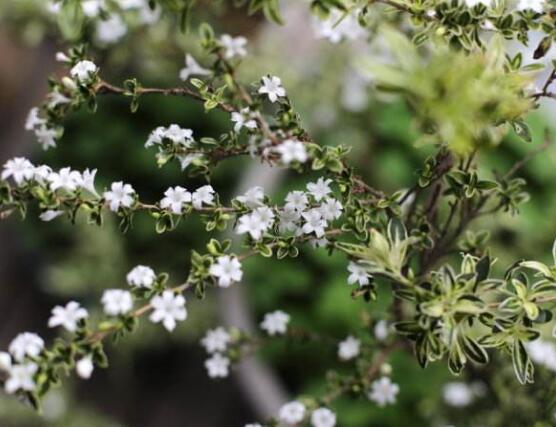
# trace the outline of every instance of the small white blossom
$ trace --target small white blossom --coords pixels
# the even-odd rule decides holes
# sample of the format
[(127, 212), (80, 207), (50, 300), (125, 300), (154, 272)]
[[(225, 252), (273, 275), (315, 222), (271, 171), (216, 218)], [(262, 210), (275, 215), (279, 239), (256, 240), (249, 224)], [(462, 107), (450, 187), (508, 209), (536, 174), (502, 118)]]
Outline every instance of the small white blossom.
[(266, 206), (261, 207), (257, 208), (253, 211), (251, 215), (258, 219), (262, 225), (265, 229), (265, 230), (269, 228), (273, 225), (274, 221), (275, 215), (272, 209)]
[(36, 386), (34, 379), (34, 377), (39, 367), (34, 363), (25, 363), (27, 364), (13, 365), (9, 371), (9, 377), (5, 384), (5, 389), (8, 394), (14, 394), (17, 390), (34, 391)]
[(0, 371), (4, 371), (5, 372), (9, 371), (12, 365), (12, 360), (10, 354), (4, 351), (0, 352)]
[(442, 389), (442, 395), (443, 399), (448, 405), (456, 407), (463, 407), (467, 406), (472, 402), (474, 397), (472, 388), (465, 383), (461, 382), (449, 382), (444, 385)]
[(68, 63), (71, 61), (71, 60), (68, 55), (67, 55), (63, 52), (59, 51), (55, 53), (55, 58), (57, 62)]
[(127, 283), (131, 286), (141, 287), (151, 289), (156, 279), (156, 275), (153, 269), (147, 266), (142, 265), (138, 265), (129, 272), (126, 277)]
[(261, 220), (260, 216), (255, 215), (251, 214), (245, 214), (240, 217), (236, 229), (236, 234), (244, 234), (249, 233), (252, 239), (259, 240), (267, 229), (265, 225)]
[(370, 281), (368, 271), (364, 267), (359, 264), (355, 262), (350, 262), (348, 265), (348, 270), (350, 274), (348, 278), (348, 284), (352, 285), (353, 284), (357, 283), (361, 286), (369, 285)]
[(79, 377), (83, 379), (89, 379), (91, 376), (94, 370), (94, 365), (91, 356), (85, 356), (76, 362), (76, 371)]
[(94, 195), (98, 197), (98, 194), (95, 187), (95, 181), (97, 170), (98, 169), (89, 170), (91, 169), (87, 169), (82, 173), (81, 178), (81, 187), (93, 195)]
[(332, 221), (339, 218), (342, 214), (342, 209), (343, 209), (342, 205), (338, 200), (329, 198), (325, 200), (318, 209), (324, 219), (328, 221)]
[(57, 306), (52, 309), (52, 315), (48, 322), (48, 326), (51, 327), (63, 326), (67, 331), (73, 332), (77, 329), (77, 325), (80, 320), (88, 317), (88, 313), (86, 309), (82, 308), (76, 301), (69, 301), (65, 307)]
[(237, 258), (225, 255), (219, 257), (214, 264), (211, 265), (209, 272), (211, 275), (218, 278), (218, 283), (219, 287), (225, 288), (229, 287), (232, 283), (241, 281), (243, 274), (241, 264)]
[(35, 129), (35, 136), (37, 137), (37, 141), (45, 151), (46, 150), (51, 147), (56, 147), (56, 142), (57, 130), (49, 128), (45, 125), (41, 125), (41, 126)]
[(182, 81), (186, 81), (189, 80), (190, 76), (196, 75), (205, 76), (211, 75), (211, 71), (200, 66), (198, 63), (191, 55), (187, 54), (185, 60), (186, 66), (179, 71), (179, 76)]
[(25, 129), (29, 131), (34, 129), (46, 123), (46, 120), (40, 117), (39, 114), (39, 108), (35, 107), (29, 111), (29, 112), (26, 119), (25, 125)]
[(291, 208), (291, 207), (287, 207), (279, 212), (279, 230), (281, 233), (290, 232), (296, 232), (299, 228), (297, 223), (300, 219), (301, 215), (298, 211)]
[(253, 118), (253, 114), (250, 112), (249, 108), (245, 108), (238, 112), (231, 112), (231, 120), (234, 124), (234, 131), (238, 134), (243, 127), (253, 130), (257, 128), (257, 121)]
[(315, 208), (301, 214), (305, 221), (302, 228), (303, 233), (308, 234), (314, 233), (319, 238), (325, 235), (325, 227), (327, 226), (327, 222), (323, 219), (320, 210)]
[(197, 189), (192, 195), (192, 204), (195, 209), (201, 209), (203, 205), (214, 205), (214, 197), (215, 191), (211, 185), (206, 185)]
[(375, 338), (379, 341), (384, 341), (388, 336), (389, 332), (389, 328), (388, 323), (384, 320), (379, 320), (375, 325), (374, 330), (374, 334)]
[(301, 191), (293, 191), (287, 194), (285, 199), (286, 203), (285, 207), (288, 208), (293, 209), (299, 212), (303, 212), (306, 208), (309, 202), (307, 195)]
[(278, 98), (286, 96), (286, 92), (282, 85), (280, 78), (275, 76), (262, 76), (262, 84), (258, 92), (260, 94), (266, 94), (272, 103), (277, 102)]
[(27, 356), (32, 358), (38, 356), (44, 348), (44, 341), (39, 335), (29, 332), (23, 332), (16, 336), (11, 342), (9, 346), (9, 351), (16, 361), (20, 362)]
[(311, 182), (307, 184), (307, 189), (309, 192), (314, 197), (317, 202), (327, 197), (332, 191), (330, 187), (332, 180), (327, 178), (326, 180), (321, 177), (315, 183)]
[(60, 105), (66, 104), (71, 102), (71, 99), (59, 92), (57, 88), (55, 90), (51, 92), (47, 95), (48, 99), (48, 107), (50, 108), (54, 108)]
[(80, 186), (82, 182), (82, 176), (78, 171), (74, 171), (67, 167), (63, 168), (57, 172), (53, 172), (49, 175), (48, 179), (50, 183), (50, 188), (52, 191), (56, 191), (60, 189), (70, 192), (76, 191)]
[(194, 161), (199, 159), (203, 157), (201, 153), (193, 153), (191, 154), (179, 154), (176, 156), (178, 159), (180, 163), (181, 169), (182, 171), (186, 170), (188, 166), (194, 162)]
[(34, 167), (32, 163), (28, 160), (24, 158), (20, 157), (16, 157), (7, 161), (4, 165), (1, 177), (4, 181), (10, 177), (12, 177), (16, 184), (19, 185), (23, 184), (26, 181), (31, 180), (34, 176)]
[(183, 209), (185, 203), (191, 202), (192, 198), (192, 194), (184, 188), (179, 186), (168, 188), (164, 194), (165, 197), (160, 201), (160, 207), (164, 209), (169, 209), (175, 214), (179, 215), (182, 213)]
[(517, 5), (517, 9), (521, 11), (527, 10), (531, 10), (537, 13), (541, 13), (544, 11), (544, 7), (546, 2), (545, 0), (519, 0)]
[(184, 321), (187, 317), (187, 311), (185, 307), (185, 299), (181, 294), (176, 294), (170, 290), (166, 290), (160, 295), (155, 296), (150, 302), (153, 310), (149, 318), (152, 322), (157, 323), (162, 322), (165, 328), (170, 332), (175, 329), (177, 321)]
[(260, 325), (261, 329), (265, 330), (268, 334), (272, 336), (277, 335), (282, 335), (286, 333), (287, 327), (290, 320), (290, 316), (286, 313), (282, 311), (278, 310), (273, 312), (265, 314), (264, 318)]
[(342, 360), (347, 361), (356, 358), (360, 354), (360, 350), (361, 342), (357, 339), (352, 336), (348, 336), (345, 340), (340, 342), (338, 346), (338, 357)]
[(336, 415), (329, 409), (324, 407), (320, 407), (314, 411), (311, 416), (311, 423), (313, 427), (335, 427), (336, 423)]
[(108, 315), (111, 316), (123, 315), (127, 313), (132, 309), (133, 305), (133, 301), (131, 293), (125, 290), (117, 289), (110, 289), (104, 291), (101, 301), (103, 305), (104, 312)]
[(236, 200), (243, 204), (247, 207), (251, 209), (258, 207), (263, 205), (264, 195), (265, 197), (263, 188), (259, 186), (255, 186), (246, 191), (244, 195), (236, 197)]
[(193, 141), (193, 131), (190, 129), (182, 128), (175, 124), (171, 124), (164, 132), (164, 138), (171, 140), (175, 144), (179, 144), (184, 146), (189, 147)]
[(34, 168), (33, 180), (34, 179), (41, 184), (45, 184), (48, 180), (48, 178), (52, 172), (52, 170), (49, 166), (45, 165), (41, 165)]
[(396, 397), (399, 391), (399, 385), (392, 383), (389, 377), (383, 377), (372, 383), (371, 389), (368, 393), (368, 398), (378, 404), (378, 406), (382, 407), (388, 404), (394, 404), (396, 401)]
[(223, 352), (225, 351), (231, 339), (230, 335), (223, 327), (219, 327), (212, 330), (208, 330), (205, 335), (201, 341), (201, 343), (208, 353)]
[(207, 370), (209, 377), (214, 378), (226, 378), (229, 374), (229, 370), (230, 362), (229, 358), (223, 356), (219, 353), (215, 353), (213, 356), (205, 361), (205, 367)]
[(135, 192), (133, 188), (130, 184), (124, 184), (122, 181), (111, 183), (111, 190), (104, 193), (103, 196), (109, 204), (110, 209), (114, 212), (117, 212), (121, 207), (128, 208), (132, 206), (134, 202), (134, 196)]
[(227, 59), (231, 59), (237, 56), (239, 57), (243, 57), (247, 55), (246, 44), (247, 46), (247, 38), (240, 36), (235, 38), (227, 34), (223, 34), (220, 38), (219, 42), (223, 47), (225, 51), (223, 56)]
[(148, 148), (154, 145), (158, 145), (161, 144), (165, 136), (166, 130), (166, 128), (162, 126), (159, 126), (150, 133), (146, 143), (145, 144), (145, 148)]
[(112, 14), (108, 19), (104, 20), (98, 20), (96, 24), (95, 37), (98, 42), (103, 45), (107, 45), (112, 44), (117, 42), (126, 35), (128, 30), (126, 24), (119, 15)]
[(93, 78), (98, 71), (98, 67), (92, 62), (88, 60), (84, 60), (79, 62), (70, 70), (70, 74), (72, 78), (74, 78), (78, 82), (82, 84), (87, 84), (91, 83)]
[(287, 425), (294, 425), (302, 422), (305, 416), (306, 410), (305, 406), (300, 402), (296, 401), (292, 401), (283, 405), (279, 411), (278, 417), (281, 422)]
[(302, 142), (293, 140), (286, 140), (275, 148), (276, 152), (280, 154), (282, 163), (288, 165), (295, 161), (302, 163), (305, 163), (308, 159), (308, 155), (305, 146)]

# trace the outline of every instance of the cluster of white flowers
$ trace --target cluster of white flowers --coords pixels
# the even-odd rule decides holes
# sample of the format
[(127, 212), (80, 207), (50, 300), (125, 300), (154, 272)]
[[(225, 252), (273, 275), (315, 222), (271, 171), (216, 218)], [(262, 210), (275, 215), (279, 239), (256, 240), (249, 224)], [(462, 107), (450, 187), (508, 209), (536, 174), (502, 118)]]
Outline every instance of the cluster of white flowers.
[(344, 40), (356, 40), (365, 37), (367, 34), (366, 30), (359, 23), (357, 17), (358, 10), (355, 10), (347, 15), (341, 11), (333, 10), (324, 21), (316, 18), (313, 20), (313, 26), (316, 37), (326, 39), (332, 43), (336, 44)]
[(290, 318), (289, 314), (279, 310), (273, 312), (265, 314), (264, 318), (260, 325), (261, 329), (263, 329), (268, 335), (272, 336), (279, 335), (283, 335), (286, 333), (288, 325)]
[(345, 340), (340, 342), (338, 346), (338, 357), (342, 360), (347, 361), (356, 358), (360, 353), (361, 342), (357, 339), (352, 336), (348, 336)]
[[(330, 187), (331, 179), (318, 178), (318, 181), (307, 185), (307, 192), (293, 191), (286, 196), (284, 208), (276, 210), (278, 215), (278, 228), (281, 233), (292, 232), (295, 236), (305, 235), (312, 235), (320, 239), (324, 237), (326, 228), (329, 226), (329, 222), (336, 220), (341, 216), (343, 208), (339, 201), (329, 196), (332, 191)], [(276, 216), (272, 209), (263, 205), (264, 195), (262, 188), (256, 187), (235, 199), (255, 210), (240, 217), (236, 229), (237, 234), (248, 234), (255, 240), (260, 240), (264, 234), (273, 226)]]
[[(281, 423), (287, 426), (299, 425), (305, 418), (307, 414), (307, 409), (304, 404), (298, 401), (292, 401), (285, 404), (279, 409), (278, 418)], [(320, 407), (311, 412), (310, 421), (312, 427), (335, 427), (336, 423), (336, 415), (329, 409), (325, 407)]]
[(388, 404), (392, 404), (396, 403), (396, 398), (399, 391), (399, 386), (391, 381), (390, 377), (382, 377), (372, 383), (371, 388), (372, 389), (368, 391), (367, 395), (370, 400), (375, 402), (378, 406), (382, 407)]
[[(38, 142), (44, 150), (51, 148), (56, 147), (56, 139), (58, 136), (58, 132), (56, 129), (48, 127), (46, 119), (40, 117), (39, 109), (35, 107), (31, 109), (27, 117), (25, 125), (25, 129), (29, 131), (33, 131), (36, 137)], [(55, 100), (56, 103), (64, 102), (61, 97)], [(69, 99), (64, 97), (64, 100), (70, 101)]]
[[(159, 146), (159, 151), (157, 157), (165, 156), (165, 148), (163, 144), (165, 142), (171, 143), (173, 147), (182, 150), (190, 149), (194, 146), (195, 142), (193, 138), (193, 132), (191, 129), (183, 128), (176, 124), (172, 124), (167, 127), (160, 126), (153, 130), (150, 134), (145, 145), (146, 149), (153, 146)], [(180, 163), (183, 171), (194, 161), (202, 157), (202, 153), (190, 153), (178, 152), (176, 156)]]
[(9, 345), (9, 353), (5, 352), (0, 352), (0, 371), (7, 373), (7, 379), (4, 385), (5, 391), (10, 394), (14, 393), (19, 390), (30, 391), (34, 391), (36, 386), (34, 378), (38, 370), (38, 365), (32, 360), (40, 355), (44, 348), (44, 342), (42, 338), (35, 333), (27, 332), (23, 332), (16, 336)]
[(160, 207), (164, 209), (168, 209), (173, 213), (178, 215), (182, 213), (186, 204), (190, 202), (194, 209), (200, 209), (204, 206), (212, 206), (214, 203), (214, 196), (215, 192), (211, 185), (206, 185), (199, 188), (192, 193), (180, 186), (170, 187), (164, 194), (165, 197), (160, 201)]
[(232, 283), (241, 281), (243, 274), (241, 264), (237, 258), (225, 255), (217, 258), (215, 263), (212, 264), (209, 270), (210, 274), (218, 279), (218, 286), (222, 288), (228, 288)]
[(364, 266), (358, 263), (354, 262), (350, 262), (348, 265), (348, 272), (350, 273), (348, 279), (348, 284), (351, 285), (357, 283), (361, 286), (367, 286), (370, 282), (370, 275)]
[(230, 335), (222, 326), (208, 331), (201, 341), (201, 343), (211, 357), (205, 361), (205, 367), (210, 378), (223, 378), (228, 376), (229, 372), (230, 360), (222, 354), (226, 351), (231, 339)]

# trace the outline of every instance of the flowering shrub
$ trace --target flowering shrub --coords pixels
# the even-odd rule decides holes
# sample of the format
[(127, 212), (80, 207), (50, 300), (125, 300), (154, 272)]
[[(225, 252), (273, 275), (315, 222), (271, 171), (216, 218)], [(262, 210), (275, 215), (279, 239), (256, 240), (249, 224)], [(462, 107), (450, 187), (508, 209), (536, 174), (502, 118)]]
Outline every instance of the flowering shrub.
[[(229, 130), (216, 138), (199, 135), (177, 124), (156, 127), (143, 140), (160, 168), (176, 162), (185, 175), (204, 178), (207, 183), (198, 187), (174, 185), (154, 200), (145, 200), (124, 177), (101, 190), (95, 183), (97, 168), (80, 171), (67, 167), (56, 170), (18, 156), (4, 163), (0, 184), (0, 218), (27, 214), (29, 207), (39, 207), (41, 221), (74, 221), (83, 215), (92, 226), (101, 226), (107, 215), (115, 216), (123, 233), (133, 226), (135, 215), (149, 215), (157, 233), (171, 233), (185, 217), (199, 216), (207, 232), (232, 230), (244, 240), (240, 249), (228, 239), (207, 238), (206, 247), (191, 251), (191, 269), (185, 277), (173, 279), (142, 264), (130, 270), (121, 288), (105, 289), (100, 302), (105, 317), (95, 320), (77, 301), (54, 307), (47, 326), (66, 331), (50, 344), (33, 332), (23, 332), (12, 340), (7, 352), (0, 353), (0, 367), (6, 393), (17, 394), (39, 408), (41, 399), (63, 374), (75, 370), (80, 378), (89, 379), (96, 368), (107, 367), (104, 341), (134, 332), (138, 322), (147, 319), (170, 332), (187, 320), (187, 298), (203, 299), (208, 290), (242, 285), (244, 259), (258, 256), (276, 260), (297, 257), (303, 248), (345, 254), (347, 292), (372, 304), (381, 288), (387, 289), (393, 298), (388, 316), (344, 338), (304, 329), (280, 307), (264, 316), (257, 334), (232, 327), (209, 329), (201, 343), (209, 355), (204, 365), (210, 378), (225, 378), (242, 357), (274, 340), (334, 342), (339, 360), (351, 369), (330, 375), (325, 395), (301, 396), (285, 405), (263, 425), (307, 425), (325, 427), (341, 424), (342, 415), (329, 408), (342, 395), (368, 399), (380, 407), (394, 404), (403, 389), (391, 380), (390, 354), (411, 351), (423, 369), (433, 362), (444, 363), (455, 376), (468, 367), (487, 364), (496, 353), (512, 365), (516, 380), (523, 385), (534, 382), (534, 362), (554, 369), (554, 346), (539, 339), (543, 325), (550, 324), (556, 293), (556, 267), (537, 261), (517, 260), (498, 275), (494, 268), (496, 256), (486, 245), (487, 233), (470, 233), (472, 222), (483, 215), (516, 215), (528, 197), (525, 180), (515, 177), (530, 155), (491, 180), (476, 162), (483, 150), (494, 150), (512, 130), (527, 143), (533, 139), (524, 118), (545, 98), (556, 98), (551, 89), (556, 73), (553, 67), (540, 89), (533, 84), (542, 66), (508, 50), (507, 39), (527, 44), (529, 30), (541, 30), (544, 35), (533, 56), (536, 60), (547, 54), (556, 31), (551, 4), (535, 0), (514, 2), (466, 1), (434, 2), (319, 0), (309, 2), (317, 35), (337, 44), (345, 40), (384, 40), (387, 57), (360, 60), (360, 73), (373, 77), (374, 91), (401, 95), (412, 112), (420, 144), (427, 144), (433, 152), (417, 173), (413, 186), (390, 193), (369, 186), (350, 163), (348, 142), (328, 147), (312, 139), (295, 108), (295, 97), (277, 75), (262, 75), (258, 81), (245, 83), (237, 77), (242, 60), (250, 52), (247, 38), (219, 35), (206, 23), (199, 25), (199, 44), (203, 54), (197, 58), (188, 53), (178, 76), (183, 83), (171, 88), (147, 87), (131, 76), (120, 85), (107, 81), (83, 41), (106, 48), (120, 40), (131, 29), (174, 17), (182, 28), (196, 10), (194, 1), (154, 1), (66, 0), (50, 3), (45, 13), (57, 13), (60, 30), (73, 41), (71, 49), (55, 56), (68, 69), (65, 76), (51, 79), (46, 101), (30, 111), (25, 127), (46, 151), (64, 143), (64, 123), (72, 113), (87, 107), (94, 114), (99, 97), (111, 95), (128, 99), (133, 113), (152, 95), (187, 97), (201, 102), (207, 114), (217, 110), (229, 117)], [(290, 169), (306, 178), (306, 185), (288, 193), (283, 200), (272, 200), (259, 185), (226, 201), (210, 183), (212, 171), (223, 161), (244, 155), (273, 167)], [(443, 388), (444, 401), (455, 407), (465, 406), (482, 394), (481, 386), (454, 381)], [(250, 13), (263, 12), (272, 22), (282, 23), (278, 0), (236, 1)], [(409, 17), (412, 26), (401, 25)]]

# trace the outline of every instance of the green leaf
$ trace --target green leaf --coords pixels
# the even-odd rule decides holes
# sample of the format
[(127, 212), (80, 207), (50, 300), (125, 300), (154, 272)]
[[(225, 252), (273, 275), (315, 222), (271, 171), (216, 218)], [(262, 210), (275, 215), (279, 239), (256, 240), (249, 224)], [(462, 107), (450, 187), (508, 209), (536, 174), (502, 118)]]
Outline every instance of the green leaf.
[(518, 381), (522, 384), (532, 383), (533, 381), (532, 374), (534, 369), (531, 361), (530, 360), (524, 345), (522, 341), (518, 339), (515, 339), (512, 348), (512, 357), (514, 370)]

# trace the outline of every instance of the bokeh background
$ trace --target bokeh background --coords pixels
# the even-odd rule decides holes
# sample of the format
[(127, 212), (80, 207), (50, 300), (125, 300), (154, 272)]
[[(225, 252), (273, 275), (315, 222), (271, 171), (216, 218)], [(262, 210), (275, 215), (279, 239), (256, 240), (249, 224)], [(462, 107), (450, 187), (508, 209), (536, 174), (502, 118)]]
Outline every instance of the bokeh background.
[[(350, 299), (345, 258), (311, 250), (292, 260), (251, 259), (245, 263), (245, 283), (219, 294), (211, 293), (204, 302), (188, 301), (189, 319), (170, 335), (157, 326), (142, 322), (138, 332), (109, 347), (110, 369), (97, 371), (87, 383), (71, 377), (47, 396), (42, 417), (7, 395), (0, 394), (0, 426), (158, 427), (191, 426), (241, 426), (273, 411), (288, 397), (322, 391), (327, 369), (346, 369), (336, 361), (336, 348), (313, 344), (274, 344), (236, 369), (229, 380), (210, 382), (202, 365), (206, 355), (198, 342), (206, 329), (220, 324), (252, 328), (265, 312), (280, 308), (290, 313), (296, 323), (316, 331), (325, 330), (341, 339), (350, 333), (372, 333), (361, 329), (362, 318), (382, 319), (390, 302), (389, 292), (381, 292), (378, 301), (370, 304)], [(243, 81), (254, 81), (267, 72), (281, 76), (306, 127), (321, 144), (350, 144), (352, 163), (371, 185), (388, 192), (411, 186), (417, 170), (431, 150), (413, 145), (416, 135), (409, 111), (399, 99), (377, 95), (370, 80), (358, 74), (355, 64), (362, 55), (384, 55), (380, 43), (348, 42), (336, 46), (315, 37), (305, 2), (291, 0), (283, 3), (286, 26), (280, 27), (258, 16), (247, 17), (244, 12), (203, 2), (192, 20), (192, 29), (201, 21), (209, 21), (219, 33), (248, 36), (250, 54), (240, 70)], [(118, 179), (128, 182), (145, 198), (155, 201), (171, 184), (194, 188), (201, 183), (184, 176), (175, 163), (158, 170), (153, 153), (142, 147), (151, 129), (175, 123), (193, 129), (197, 136), (216, 136), (230, 127), (228, 116), (218, 112), (207, 114), (192, 100), (157, 97), (143, 99), (138, 113), (130, 113), (127, 99), (103, 98), (95, 115), (85, 111), (70, 116), (59, 148), (44, 153), (23, 127), (28, 109), (40, 103), (47, 91), (47, 76), (64, 72), (53, 56), (67, 46), (40, 0), (20, 0), (0, 4), (0, 163), (17, 154), (54, 167), (99, 168), (99, 189)], [(48, 338), (53, 334), (45, 327), (51, 307), (75, 298), (88, 307), (97, 307), (103, 289), (121, 286), (127, 271), (137, 264), (146, 264), (179, 280), (187, 274), (190, 250), (202, 248), (209, 237), (195, 217), (182, 223), (175, 232), (157, 235), (152, 219), (138, 215), (133, 228), (124, 236), (109, 218), (103, 228), (55, 221), (45, 225), (32, 210), (24, 223), (14, 217), (0, 223), (0, 347), (5, 349), (14, 335), (23, 330), (35, 331)], [(528, 386), (505, 396), (506, 382), (514, 382), (510, 365), (507, 378), (490, 382), (489, 368), (465, 372), (468, 379), (482, 385), (482, 397), (469, 409), (449, 409), (442, 399), (443, 384), (452, 380), (444, 364), (437, 363), (423, 372), (410, 354), (395, 354), (393, 379), (402, 385), (397, 405), (381, 409), (366, 401), (340, 400), (332, 406), (341, 413), (340, 426), (519, 425), (523, 411), (546, 411), (545, 405), (530, 398), (548, 391), (540, 386)], [(519, 174), (528, 180), (531, 197), (519, 216), (502, 215), (475, 223), (474, 229), (485, 228), (491, 232), (491, 244), (501, 266), (523, 257), (549, 260), (551, 242), (556, 234), (556, 147), (552, 147), (529, 162)], [(139, 28), (108, 49), (97, 46), (91, 50), (104, 79), (118, 83), (133, 75), (146, 85), (169, 87), (181, 84), (177, 77), (187, 51), (198, 57), (195, 32), (183, 34), (169, 20), (147, 28)], [(306, 177), (267, 170), (246, 158), (221, 163), (214, 174), (212, 184), (225, 201), (250, 186), (262, 184), (275, 200), (281, 200), (288, 190), (305, 186)], [(547, 104), (528, 118), (535, 138), (531, 146), (509, 135), (500, 146), (480, 157), (484, 177), (504, 171), (542, 140), (545, 129), (553, 120), (554, 108)], [(538, 374), (549, 384), (554, 374), (542, 371)], [(478, 425), (475, 420), (486, 414), (492, 417)]]

